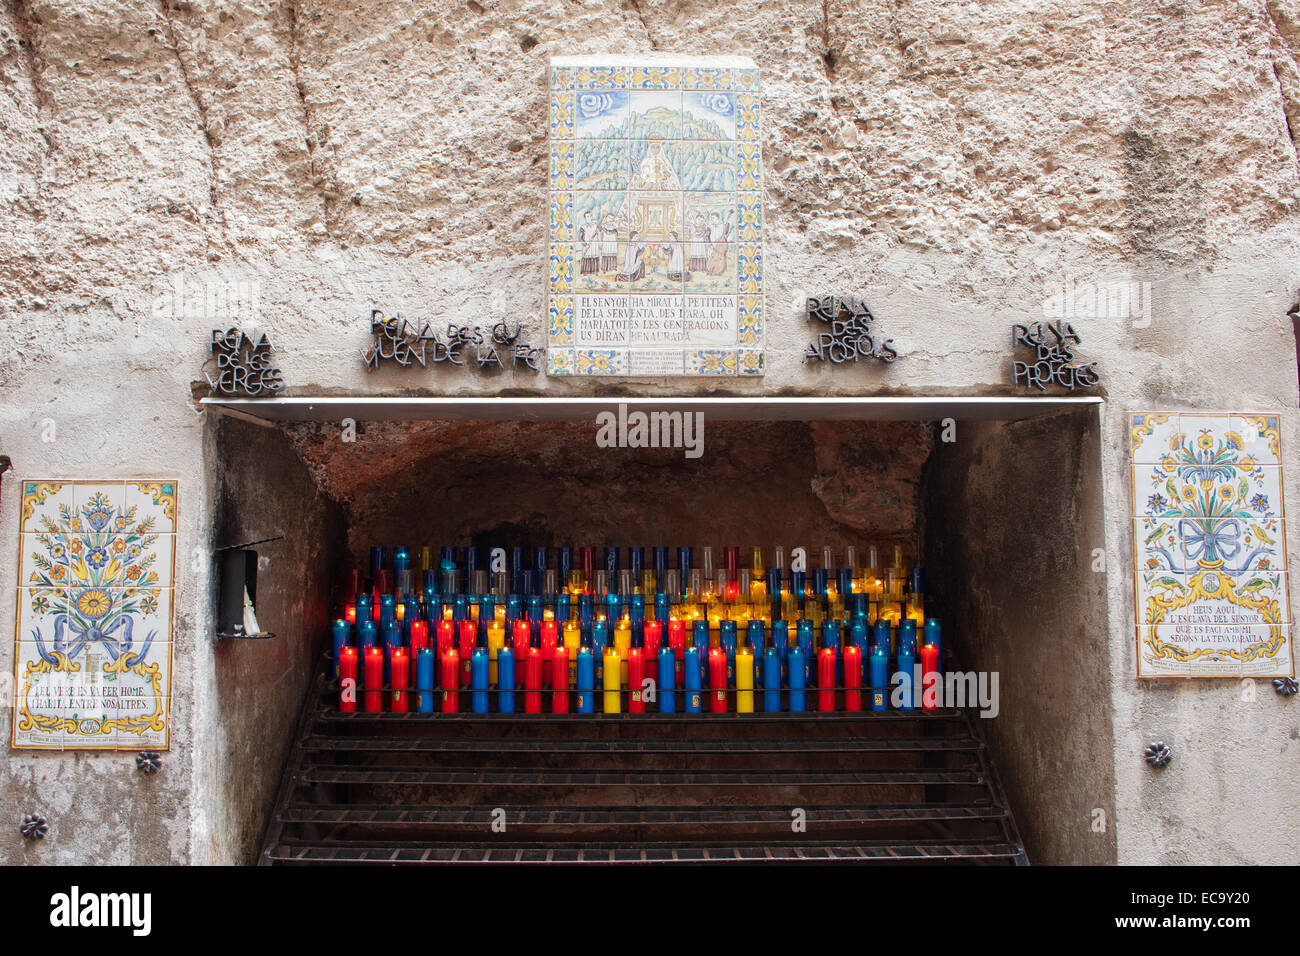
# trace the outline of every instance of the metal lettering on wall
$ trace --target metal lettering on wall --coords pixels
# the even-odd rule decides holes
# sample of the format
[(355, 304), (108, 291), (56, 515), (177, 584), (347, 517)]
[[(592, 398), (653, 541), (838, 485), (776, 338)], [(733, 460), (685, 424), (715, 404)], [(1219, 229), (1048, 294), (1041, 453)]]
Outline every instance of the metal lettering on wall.
[(427, 321), (417, 327), (401, 317), (384, 317), (382, 310), (376, 309), (371, 312), (371, 333), (375, 337), (372, 346), (361, 353), (368, 370), (378, 369), (381, 360), (390, 360), (405, 368), (417, 363), (420, 367), (445, 362), (458, 366), (472, 362), (479, 368), (518, 368), (522, 366), (534, 372), (539, 371), (538, 360), (541, 350), (520, 342), (521, 324), (517, 322), (512, 329), (507, 322), (499, 322), (491, 327), (447, 325), (444, 337), (440, 337)]
[(217, 364), (217, 377), (206, 376), (212, 388), (219, 394), (254, 397), (279, 391), (283, 386), (280, 370), (270, 364), (270, 354), (274, 349), (264, 332), (255, 340), (236, 327), (225, 330), (212, 330), (211, 349)]
[(806, 301), (806, 320), (810, 322), (815, 320), (829, 325), (831, 330), (819, 334), (807, 347), (804, 358), (841, 364), (874, 357), (886, 363), (892, 363), (899, 356), (890, 338), (878, 343), (872, 333), (871, 324), (875, 319), (863, 300), (854, 296), (843, 297), (829, 295), (821, 297), (809, 297)]
[(1093, 388), (1101, 382), (1094, 361), (1083, 365), (1074, 363), (1073, 346), (1081, 344), (1081, 339), (1069, 323), (1058, 320), (1050, 323), (1036, 322), (1031, 325), (1013, 324), (1013, 346), (1034, 350), (1033, 362), (1013, 361), (1013, 383), (1029, 389), (1045, 390), (1049, 384), (1057, 384), (1069, 390)]

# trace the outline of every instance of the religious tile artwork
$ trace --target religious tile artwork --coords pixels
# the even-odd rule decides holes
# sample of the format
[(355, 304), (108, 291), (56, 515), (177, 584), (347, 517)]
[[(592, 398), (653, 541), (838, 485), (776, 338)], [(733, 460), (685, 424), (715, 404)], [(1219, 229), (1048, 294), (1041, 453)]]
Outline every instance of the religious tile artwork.
[(169, 744), (177, 508), (177, 483), (170, 479), (85, 481), (23, 480), (20, 500), (14, 707), (12, 712), (11, 745), (19, 749), (167, 750)]
[(1282, 450), (1278, 415), (1246, 413), (1141, 412), (1128, 416), (1132, 467), (1137, 665), (1138, 677), (1286, 677), (1295, 675), (1282, 486)]
[(754, 61), (744, 58), (556, 57), (550, 64), (550, 205), (548, 374), (630, 376), (763, 375), (763, 284), (759, 82)]

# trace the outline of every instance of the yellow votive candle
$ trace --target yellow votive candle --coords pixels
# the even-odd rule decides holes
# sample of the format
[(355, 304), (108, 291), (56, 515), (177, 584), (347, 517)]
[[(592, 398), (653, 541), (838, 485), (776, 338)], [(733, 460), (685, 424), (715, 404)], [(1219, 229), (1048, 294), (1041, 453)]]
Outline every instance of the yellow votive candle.
[(604, 713), (620, 713), (620, 656), (615, 648), (605, 648), (603, 659)]
[(623, 617), (614, 628), (614, 649), (617, 653), (620, 664), (618, 672), (623, 683), (627, 683), (627, 675), (628, 671), (627, 658), (631, 645), (631, 626), (629, 618)]
[(735, 669), (735, 677), (737, 692), (737, 700), (736, 707), (737, 713), (752, 713), (754, 709), (754, 696), (753, 692), (754, 672), (754, 659), (751, 649), (747, 647), (741, 647), (736, 650)]
[(487, 632), (489, 659), (489, 679), (492, 687), (496, 687), (498, 683), (498, 652), (505, 644), (505, 631), (503, 621), (495, 621), (487, 626)]
[(577, 659), (580, 647), (581, 632), (577, 621), (571, 620), (564, 625), (563, 641), (568, 657), (570, 685), (576, 686), (576, 671)]

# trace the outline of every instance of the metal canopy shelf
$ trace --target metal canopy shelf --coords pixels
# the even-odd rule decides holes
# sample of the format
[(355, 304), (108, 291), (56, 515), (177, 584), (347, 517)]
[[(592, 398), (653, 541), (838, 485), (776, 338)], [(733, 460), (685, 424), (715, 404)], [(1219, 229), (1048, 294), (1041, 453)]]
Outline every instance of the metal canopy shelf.
[(466, 420), (589, 420), (602, 411), (616, 411), (620, 404), (632, 410), (699, 412), (714, 420), (808, 421), (823, 420), (924, 420), (955, 419), (1016, 420), (1047, 413), (1102, 405), (1101, 397), (973, 397), (969, 396), (697, 397), (550, 397), (449, 396), (431, 397), (342, 397), (281, 397), (265, 399), (203, 398), (200, 403), (206, 409), (272, 422), (357, 420), (362, 421)]

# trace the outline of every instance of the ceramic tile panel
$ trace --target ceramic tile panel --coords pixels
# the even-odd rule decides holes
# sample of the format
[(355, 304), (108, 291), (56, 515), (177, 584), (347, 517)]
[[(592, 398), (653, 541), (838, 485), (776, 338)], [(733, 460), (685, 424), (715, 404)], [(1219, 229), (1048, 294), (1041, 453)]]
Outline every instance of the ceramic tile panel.
[[(573, 164), (573, 187), (575, 191), (624, 191), (628, 188), (630, 175), (629, 166), (631, 161), (626, 140), (618, 139), (588, 139), (576, 141), (572, 146)], [(610, 214), (616, 214), (621, 208), (623, 200), (620, 194), (617, 204)], [(575, 207), (575, 211), (580, 220), (583, 215), (583, 210)]]
[(1178, 412), (1165, 413), (1134, 413), (1129, 415), (1129, 448), (1132, 462), (1158, 462), (1169, 454), (1171, 450), (1177, 446), (1177, 436), (1181, 434), (1180, 425), (1180, 416)]
[(553, 192), (571, 193), (574, 187), (576, 163), (575, 143), (572, 139), (560, 140), (553, 139), (551, 145), (551, 158), (550, 187)]
[(697, 350), (688, 354), (686, 358), (688, 370), (694, 374), (705, 375), (733, 375), (738, 374), (740, 363), (739, 350), (713, 349), (711, 350)]
[(763, 316), (761, 175), (758, 75), (753, 62), (745, 58), (637, 57), (558, 57), (551, 61), (550, 275), (549, 279), (548, 374), (659, 375), (763, 374)]
[[(740, 300), (739, 333), (738, 337), (742, 345), (749, 346), (755, 346), (761, 343), (763, 338), (763, 319), (761, 301), (761, 297), (756, 295), (741, 295)], [(751, 354), (756, 354), (761, 357), (762, 353), (751, 348), (746, 350)]]
[(551, 134), (554, 139), (560, 141), (571, 140), (575, 133), (576, 111), (576, 95), (570, 91), (562, 91), (554, 94), (551, 99)]
[(732, 142), (736, 137), (736, 113), (735, 94), (731, 92), (704, 90), (691, 90), (683, 94), (681, 107), (683, 119), (682, 138), (688, 140), (706, 140)]
[(1275, 415), (1233, 415), (1229, 421), (1231, 429), (1241, 442), (1243, 452), (1255, 462), (1264, 466), (1281, 464), (1280, 451), (1280, 418)]
[(572, 217), (574, 209), (572, 193), (556, 191), (551, 192), (551, 208), (550, 212), (551, 234), (554, 239), (569, 242), (574, 241), (575, 233)]
[[(571, 348), (559, 348), (552, 346), (548, 351), (548, 375), (560, 375), (573, 374), (576, 362), (575, 350)], [(571, 332), (564, 339), (565, 343), (571, 340)], [(570, 322), (573, 320), (570, 313)]]
[(93, 505), (106, 509), (120, 510), (125, 506), (126, 492), (126, 483), (121, 481), (107, 481), (105, 482), (83, 483), (79, 482), (72, 485), (73, 504), (74, 510), (80, 512), (88, 506)]
[(571, 296), (556, 295), (551, 297), (549, 323), (552, 342), (557, 345), (564, 346), (572, 345), (573, 338), (573, 304)]
[(1235, 413), (1144, 412), (1129, 415), (1132, 487), (1138, 677), (1273, 677), (1294, 675), (1282, 482), (1280, 435), (1277, 416)]
[(575, 275), (574, 250), (574, 244), (553, 244), (550, 248), (550, 291), (552, 296), (571, 294), (574, 290)]
[(176, 570), (177, 484), (169, 479), (126, 481), (23, 481), (20, 508), (20, 577), (17, 595), (14, 704), (11, 746), (22, 749), (166, 749), (169, 744), (173, 626), (173, 587)]
[(574, 373), (585, 375), (626, 375), (626, 359), (628, 350), (620, 349), (575, 349)]

